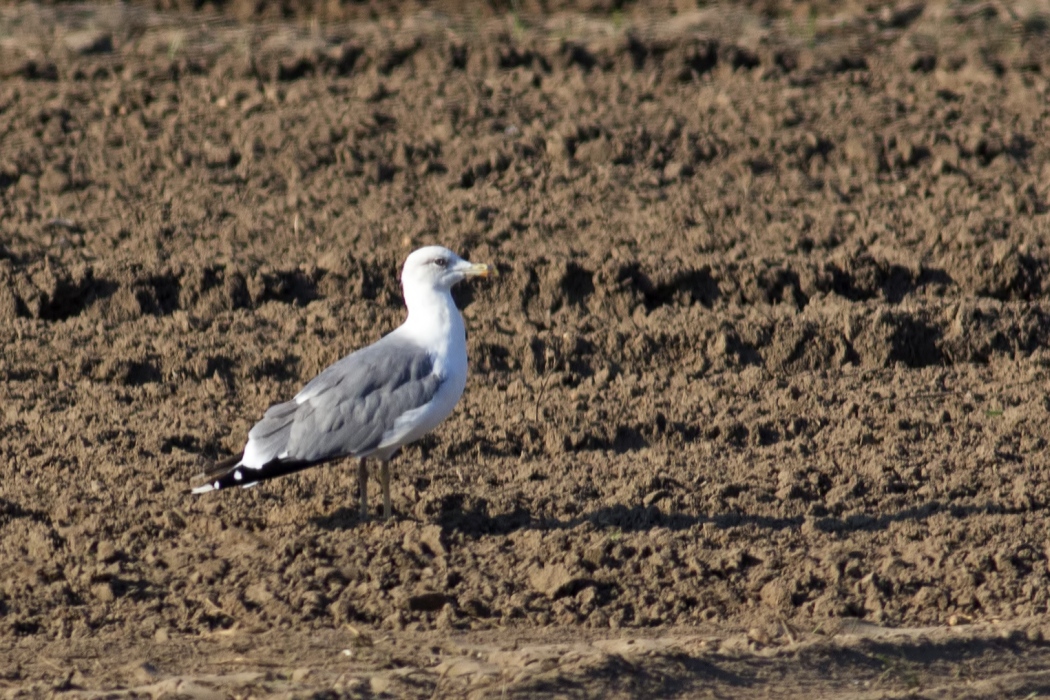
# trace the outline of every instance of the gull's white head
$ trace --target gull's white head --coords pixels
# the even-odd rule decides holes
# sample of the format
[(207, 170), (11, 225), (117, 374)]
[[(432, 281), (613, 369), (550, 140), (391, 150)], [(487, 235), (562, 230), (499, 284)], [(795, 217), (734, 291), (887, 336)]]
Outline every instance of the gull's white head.
[(475, 264), (463, 259), (447, 248), (440, 246), (429, 246), (417, 250), (410, 254), (404, 264), (401, 276), (402, 285), (407, 294), (411, 290), (418, 289), (422, 290), (447, 291), (455, 284), (469, 277), (486, 277), (497, 274), (494, 267), (486, 264)]

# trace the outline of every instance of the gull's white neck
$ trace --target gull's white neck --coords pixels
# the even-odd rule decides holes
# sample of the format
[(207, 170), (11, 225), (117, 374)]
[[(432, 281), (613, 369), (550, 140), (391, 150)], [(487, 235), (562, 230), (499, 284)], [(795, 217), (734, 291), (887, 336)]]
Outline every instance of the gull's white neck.
[(403, 289), (405, 302), (408, 310), (408, 317), (400, 329), (418, 341), (438, 350), (439, 355), (450, 351), (465, 356), (465, 331), (462, 317), (448, 290), (416, 285), (404, 285)]

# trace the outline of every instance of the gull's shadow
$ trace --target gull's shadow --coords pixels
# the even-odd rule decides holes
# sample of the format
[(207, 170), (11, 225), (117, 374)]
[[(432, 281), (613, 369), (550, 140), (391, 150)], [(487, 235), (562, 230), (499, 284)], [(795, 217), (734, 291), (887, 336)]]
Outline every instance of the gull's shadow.
[[(472, 538), (497, 535), (507, 535), (520, 530), (547, 530), (572, 529), (584, 523), (590, 523), (599, 529), (612, 529), (628, 532), (646, 531), (657, 528), (681, 531), (712, 521), (719, 528), (737, 527), (752, 524), (763, 529), (778, 530), (800, 525), (803, 518), (774, 518), (736, 514), (712, 516), (678, 513), (665, 513), (656, 506), (629, 506), (617, 505), (602, 508), (575, 518), (563, 519), (538, 516), (526, 508), (519, 506), (512, 511), (490, 515), (487, 503), (480, 499), (465, 507), (446, 508), (431, 516), (443, 529), (456, 532)], [(311, 522), (324, 530), (347, 530), (358, 526), (362, 521), (355, 507), (340, 507), (329, 515), (311, 518)], [(460, 505), (462, 499), (445, 499)], [(415, 516), (395, 515), (415, 520)]]
[(332, 531), (347, 530), (354, 528), (362, 522), (359, 512), (357, 508), (348, 507), (342, 506), (327, 516), (318, 516), (311, 518), (311, 522), (323, 529)]
[(515, 531), (528, 529), (543, 530), (570, 530), (587, 523), (600, 530), (617, 530), (623, 532), (643, 532), (658, 528), (674, 531), (684, 531), (709, 522), (722, 529), (750, 524), (763, 529), (778, 530), (799, 526), (803, 518), (774, 518), (741, 514), (732, 514), (713, 516), (685, 513), (665, 513), (657, 505), (635, 506), (612, 505), (572, 518), (565, 519), (536, 516), (526, 509), (519, 507), (513, 511), (492, 516), (482, 511), (441, 513), (437, 522), (445, 529), (458, 532), (468, 537), (475, 537), (510, 534)]
[[(570, 530), (588, 522), (596, 528), (632, 532), (647, 531), (658, 528), (681, 532), (710, 522), (718, 529), (751, 527), (767, 531), (778, 531), (802, 526), (804, 516), (776, 517), (735, 512), (712, 515), (663, 511), (656, 505), (606, 506), (573, 518), (553, 518), (535, 514), (527, 508), (519, 506), (508, 512), (491, 515), (486, 500), (449, 497), (443, 500), (441, 510), (424, 518), (440, 525), (443, 529), (456, 532), (471, 538), (509, 534), (522, 530)], [(932, 501), (921, 505), (905, 508), (895, 513), (876, 516), (865, 514), (818, 517), (811, 522), (816, 529), (833, 533), (872, 532), (886, 530), (892, 523), (907, 521), (921, 522), (939, 513), (946, 512), (960, 520), (975, 515), (1018, 513), (1022, 510), (995, 503), (975, 505), (958, 505)], [(361, 521), (356, 508), (341, 507), (330, 515), (313, 518), (312, 523), (326, 530), (346, 530), (357, 526)], [(1039, 505), (1027, 510), (1044, 510), (1049, 506)]]

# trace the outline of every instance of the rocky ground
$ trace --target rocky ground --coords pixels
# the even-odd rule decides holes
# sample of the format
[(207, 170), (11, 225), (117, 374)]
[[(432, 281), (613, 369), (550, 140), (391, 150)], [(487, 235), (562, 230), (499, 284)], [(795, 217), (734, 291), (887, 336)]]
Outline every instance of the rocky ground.
[[(443, 6), (330, 4), (322, 22), (263, 3), (246, 24), (241, 4), (164, 14), (144, 5), (4, 5), (0, 22), (0, 688), (10, 695), (422, 697), (1033, 697), (1050, 691), (1049, 523), (1050, 357), (1050, 17), (1038, 3), (935, 2), (899, 5), (562, 6), (541, 16), (529, 4), (463, 17)], [(395, 272), (413, 247), (437, 242), (501, 269), (500, 279), (457, 290), (468, 328), (472, 376), (456, 414), (395, 462), (394, 522), (357, 520), (353, 465), (333, 465), (241, 492), (187, 495), (203, 465), (239, 450), (252, 422), (334, 359), (392, 329), (404, 316)]]

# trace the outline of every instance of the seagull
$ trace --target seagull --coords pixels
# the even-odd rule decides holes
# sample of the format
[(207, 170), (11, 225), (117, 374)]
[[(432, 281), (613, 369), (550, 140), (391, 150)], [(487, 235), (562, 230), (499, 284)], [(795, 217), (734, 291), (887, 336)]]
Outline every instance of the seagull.
[(408, 314), (403, 324), (373, 344), (358, 350), (333, 363), (307, 384), (291, 400), (271, 406), (250, 431), (242, 453), (218, 463), (205, 473), (208, 482), (191, 490), (196, 495), (233, 486), (245, 487), (349, 456), (358, 459), (358, 494), (361, 518), (368, 519), (367, 459), (379, 459), (385, 520), (391, 517), (389, 460), (403, 447), (434, 429), (450, 415), (465, 389), (468, 365), (464, 321), (451, 296), (451, 287), (467, 278), (496, 276), (494, 266), (468, 262), (443, 246), (428, 246), (410, 253), (403, 266), (401, 281)]

